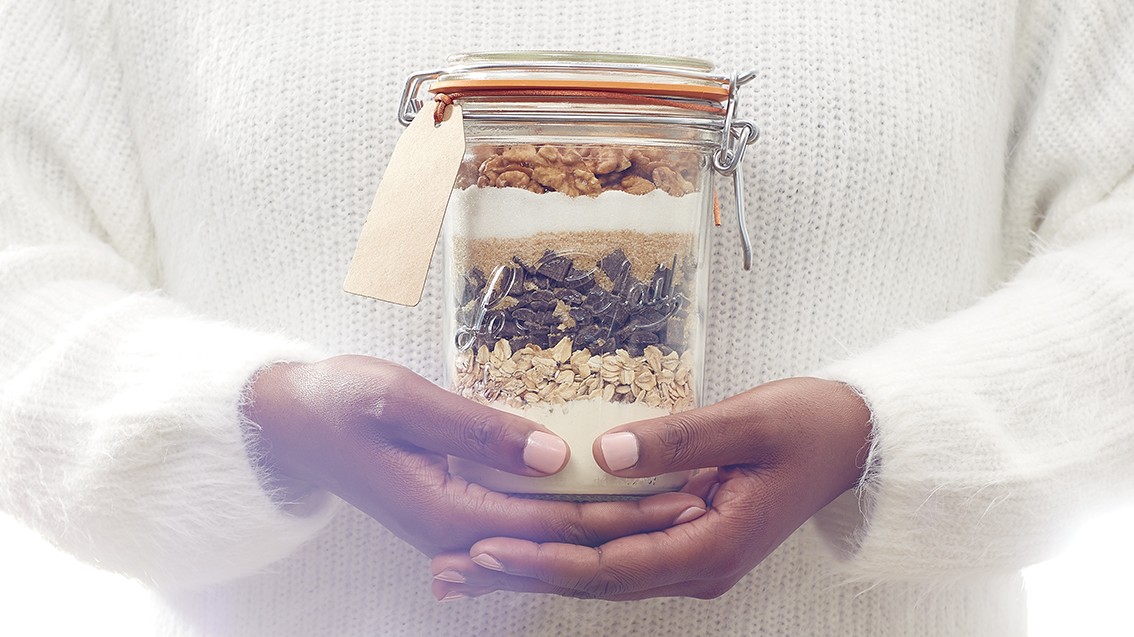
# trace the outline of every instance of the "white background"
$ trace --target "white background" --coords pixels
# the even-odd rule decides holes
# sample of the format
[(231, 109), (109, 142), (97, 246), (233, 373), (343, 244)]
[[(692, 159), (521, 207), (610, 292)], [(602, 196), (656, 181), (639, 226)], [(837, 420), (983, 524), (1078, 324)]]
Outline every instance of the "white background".
[[(149, 637), (150, 599), (144, 590), (134, 582), (88, 567), (61, 553), (11, 519), (0, 514), (0, 635), (7, 637), (107, 636), (124, 637)], [(1134, 599), (1134, 541), (1134, 507), (1088, 522), (1062, 556), (1029, 569), (1026, 573), (1030, 598), (1030, 637), (1130, 637), (1134, 630), (1128, 607)]]

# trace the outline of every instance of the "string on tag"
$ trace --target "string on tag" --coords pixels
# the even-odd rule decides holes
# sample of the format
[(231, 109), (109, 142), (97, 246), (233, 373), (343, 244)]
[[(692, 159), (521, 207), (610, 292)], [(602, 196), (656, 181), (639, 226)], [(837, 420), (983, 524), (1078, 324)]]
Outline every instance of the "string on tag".
[(443, 120), (446, 107), (453, 103), (453, 98), (444, 93), (437, 93), (434, 97), (436, 104), (433, 117), (435, 126), (439, 126)]

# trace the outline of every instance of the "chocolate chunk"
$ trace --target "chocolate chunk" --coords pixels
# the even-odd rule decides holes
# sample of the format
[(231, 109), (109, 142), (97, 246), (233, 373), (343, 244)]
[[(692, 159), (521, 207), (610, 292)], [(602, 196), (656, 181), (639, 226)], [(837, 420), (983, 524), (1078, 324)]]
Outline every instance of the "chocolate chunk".
[(609, 336), (611, 337), (605, 337), (598, 339), (594, 345), (594, 347), (600, 354), (610, 354), (615, 352), (615, 350), (619, 348), (619, 342), (615, 337)]
[(591, 290), (582, 306), (597, 314), (601, 314), (610, 311), (617, 299), (613, 298), (608, 292), (597, 286)]
[(511, 312), (511, 316), (513, 321), (525, 323), (536, 321), (537, 313), (534, 309), (526, 307), (516, 307)]
[(607, 312), (603, 313), (601, 322), (611, 325), (615, 330), (620, 329), (629, 321), (631, 315), (628, 309), (620, 305), (613, 305)]
[(503, 339), (510, 340), (520, 335), (521, 333), (519, 325), (513, 320), (505, 320), (504, 324), (499, 333), (498, 336)]
[(517, 256), (513, 256), (513, 260), (516, 264), (520, 266), (523, 271), (528, 275), (536, 275), (536, 265), (529, 265), (525, 263)]
[(666, 321), (666, 316), (660, 312), (650, 308), (646, 308), (637, 314), (638, 324), (643, 328), (647, 328), (653, 331), (663, 326)]
[(566, 289), (560, 289), (555, 291), (558, 298), (571, 307), (577, 307), (583, 302), (584, 298), (583, 294), (574, 290)]
[(509, 344), (513, 352), (517, 351), (528, 345), (531, 339), (526, 334), (524, 335), (518, 336), (508, 339)]
[(653, 309), (666, 317), (673, 316), (678, 310), (678, 299), (674, 298), (667, 298), (660, 302), (653, 305)]
[(524, 290), (525, 277), (524, 270), (520, 267), (508, 267), (501, 280), (503, 285), (507, 288), (506, 295), (517, 296), (522, 294)]
[(594, 325), (590, 325), (579, 330), (574, 340), (575, 347), (586, 347), (596, 343), (604, 333), (603, 329)]
[(574, 307), (568, 310), (568, 315), (575, 320), (577, 325), (582, 326), (591, 322), (594, 318), (594, 314), (585, 307)]
[(610, 280), (617, 281), (621, 278), (629, 274), (630, 267), (630, 263), (621, 248), (616, 248), (614, 251), (604, 257), (598, 262), (598, 266)]
[(550, 329), (546, 327), (540, 330), (532, 330), (528, 335), (529, 342), (543, 349), (547, 349), (549, 346), (549, 337)]
[(551, 290), (536, 290), (527, 294), (527, 304), (532, 308), (538, 311), (549, 310), (554, 309), (557, 305), (555, 292)]
[(572, 268), (566, 277), (561, 283), (565, 287), (578, 290), (584, 293), (596, 285), (593, 271), (584, 271)]
[(464, 286), (459, 301), (459, 305), (465, 305), (471, 300), (480, 296), (483, 291), (486, 281), (484, 274), (479, 268), (475, 268), (464, 277)]
[(632, 333), (627, 339), (628, 342), (637, 345), (646, 345), (658, 343), (660, 340), (657, 334), (649, 331), (640, 330)]
[(538, 273), (557, 283), (562, 283), (568, 276), (572, 267), (572, 263), (569, 258), (562, 256), (552, 256), (542, 259), (537, 269)]

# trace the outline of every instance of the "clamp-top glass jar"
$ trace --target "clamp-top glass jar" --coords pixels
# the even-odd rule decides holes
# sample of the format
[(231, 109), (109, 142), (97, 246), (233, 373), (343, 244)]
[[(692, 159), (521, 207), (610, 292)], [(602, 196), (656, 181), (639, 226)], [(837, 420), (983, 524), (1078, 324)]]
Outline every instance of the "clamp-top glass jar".
[[(571, 447), (571, 461), (558, 475), (541, 478), (521, 477), (453, 458), (453, 469), (470, 480), (505, 492), (576, 495), (639, 495), (681, 488), (688, 476), (683, 473), (631, 480), (617, 478), (600, 470), (590, 451), (596, 437), (616, 425), (698, 407), (701, 401), (709, 249), (708, 228), (715, 213), (712, 172), (732, 174), (740, 195), (739, 163), (745, 146), (756, 139), (756, 126), (734, 118), (737, 88), (752, 78), (715, 75), (709, 62), (686, 58), (544, 51), (451, 56), (447, 70), (412, 75), (405, 87), (400, 117), (407, 124), (424, 103), (416, 98), (423, 89), (434, 95), (439, 113), (454, 100), (462, 106), (467, 151), (450, 198), (443, 231), (446, 379), (451, 389), (471, 399), (536, 420), (564, 438)], [(742, 205), (737, 199), (747, 267), (749, 258)]]

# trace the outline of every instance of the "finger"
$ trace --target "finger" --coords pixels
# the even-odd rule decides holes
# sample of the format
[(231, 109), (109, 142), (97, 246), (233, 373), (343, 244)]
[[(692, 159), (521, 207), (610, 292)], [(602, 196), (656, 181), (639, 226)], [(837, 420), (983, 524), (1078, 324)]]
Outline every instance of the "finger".
[[(582, 590), (554, 586), (535, 579), (495, 572), (479, 567), (464, 555), (466, 563), (461, 567), (473, 574), (464, 581), (458, 582), (437, 578), (452, 578), (460, 573), (454, 567), (436, 575), (431, 585), (433, 595), (440, 601), (455, 601), (461, 599), (478, 597), (496, 591), (505, 591), (525, 593), (551, 594), (574, 598), (588, 598), (589, 594)], [(721, 596), (736, 583), (731, 580), (706, 579), (690, 581), (625, 593), (609, 595), (606, 599), (613, 601), (632, 601), (663, 597), (691, 597), (701, 599), (711, 599)]]
[[(480, 566), (465, 553), (446, 553), (435, 557), (431, 564), (432, 583), (431, 588), (433, 595), (440, 601), (454, 601), (458, 599), (475, 597), (495, 591), (550, 594), (578, 598), (588, 596), (584, 590), (555, 586), (536, 579), (505, 573)], [(639, 591), (609, 596), (612, 601), (626, 601), (669, 596), (706, 597), (720, 585), (711, 579), (650, 588)]]
[(570, 595), (571, 591), (530, 578), (506, 574), (502, 572), (485, 568), (472, 561), (467, 551), (440, 554), (432, 560), (430, 568), (432, 577), (431, 590), (435, 598), (441, 601), (449, 601), (465, 597), (472, 597), (492, 591), (503, 590), (515, 592), (544, 593)]
[(756, 407), (759, 401), (750, 391), (706, 407), (615, 427), (597, 438), (593, 445), (592, 452), (597, 462), (605, 471), (623, 477), (646, 477), (670, 472), (747, 463), (757, 460), (762, 439), (767, 436), (766, 427)]
[(623, 536), (659, 530), (691, 521), (705, 514), (707, 507), (702, 499), (693, 494), (677, 492), (660, 494), (636, 500), (586, 503), (542, 500), (510, 496), (486, 490), (478, 485), (468, 483), (459, 477), (449, 477), (444, 490), (448, 497), (443, 510), (452, 527), (466, 530), (466, 541), (457, 545), (463, 549), (479, 539), (503, 535), (543, 542), (557, 542), (595, 546)]
[(680, 491), (695, 495), (703, 500), (708, 506), (712, 507), (712, 497), (719, 485), (721, 480), (717, 469), (703, 469), (695, 472)]
[(474, 544), (469, 551), (470, 559), (482, 567), (509, 575), (537, 580), (556, 588), (572, 591), (571, 596), (607, 599), (636, 594), (663, 586), (720, 576), (727, 571), (718, 561), (727, 558), (729, 551), (721, 551), (721, 541), (711, 542), (708, 533), (717, 526), (711, 518), (720, 517), (719, 513), (711, 512), (699, 520), (661, 531), (619, 538), (595, 548), (561, 543), (539, 543), (511, 538), (491, 538)]
[(556, 473), (566, 465), (570, 452), (566, 442), (542, 425), (517, 415), (490, 408), (449, 392), (406, 370), (384, 402), (379, 422), (396, 425), (384, 433), (394, 438), (436, 453), (457, 456), (512, 473), (529, 476), (542, 476)]

